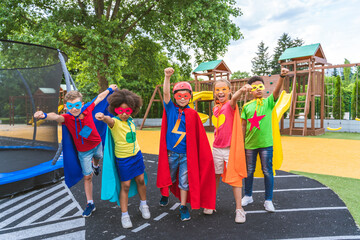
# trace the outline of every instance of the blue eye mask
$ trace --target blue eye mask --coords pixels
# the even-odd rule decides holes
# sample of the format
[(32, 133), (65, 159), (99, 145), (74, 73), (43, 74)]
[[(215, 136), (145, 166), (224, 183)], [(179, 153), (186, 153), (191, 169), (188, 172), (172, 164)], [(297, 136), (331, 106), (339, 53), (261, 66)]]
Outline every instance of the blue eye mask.
[(71, 109), (75, 107), (77, 109), (81, 109), (82, 107), (82, 103), (83, 102), (79, 101), (75, 103), (71, 103), (67, 102), (66, 105), (67, 109), (71, 110)]

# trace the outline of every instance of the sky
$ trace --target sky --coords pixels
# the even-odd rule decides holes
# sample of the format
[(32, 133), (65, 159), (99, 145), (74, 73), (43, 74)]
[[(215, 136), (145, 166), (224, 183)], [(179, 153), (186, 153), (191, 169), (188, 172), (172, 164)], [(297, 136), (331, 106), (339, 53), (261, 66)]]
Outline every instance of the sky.
[(305, 41), (304, 45), (320, 43), (324, 52), (328, 62), (334, 64), (343, 64), (346, 57), (352, 63), (360, 63), (360, 0), (315, 0), (310, 0), (306, 1), (298, 0), (237, 0), (237, 6), (241, 8), (243, 15), (232, 20), (239, 26), (244, 38), (236, 41), (232, 41), (226, 54), (222, 58), (228, 66), (232, 72), (239, 71), (244, 71), (251, 72), (252, 65), (251, 61), (256, 55), (259, 43), (263, 41), (268, 49), (269, 54), (272, 55), (277, 44), (277, 41), (283, 33), (288, 33), (292, 39), (299, 38)]

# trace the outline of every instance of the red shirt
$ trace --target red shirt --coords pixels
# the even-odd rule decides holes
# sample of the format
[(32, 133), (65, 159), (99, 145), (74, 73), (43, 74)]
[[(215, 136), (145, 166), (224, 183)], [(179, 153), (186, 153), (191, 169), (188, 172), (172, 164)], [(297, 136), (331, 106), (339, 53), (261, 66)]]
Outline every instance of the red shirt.
[(95, 104), (93, 103), (87, 107), (82, 113), (85, 117), (82, 119), (76, 118), (76, 128), (75, 125), (75, 117), (69, 114), (62, 114), (65, 120), (62, 124), (64, 124), (68, 129), (72, 137), (77, 150), (80, 152), (88, 151), (94, 148), (101, 142), (101, 138), (97, 130), (93, 119), (92, 112), (94, 110)]

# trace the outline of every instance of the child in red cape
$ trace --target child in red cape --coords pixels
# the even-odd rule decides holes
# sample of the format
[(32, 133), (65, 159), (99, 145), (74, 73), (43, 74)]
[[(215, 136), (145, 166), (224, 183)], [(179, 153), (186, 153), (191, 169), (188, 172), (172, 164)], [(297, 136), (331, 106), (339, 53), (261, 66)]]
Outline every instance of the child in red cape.
[(185, 221), (190, 219), (190, 213), (185, 203), (190, 203), (192, 209), (199, 209), (200, 207), (210, 209), (215, 209), (216, 197), (215, 170), (211, 150), (204, 127), (196, 111), (189, 107), (188, 104), (192, 96), (192, 89), (190, 84), (186, 82), (180, 82), (174, 85), (173, 91), (176, 104), (171, 101), (170, 94), (170, 77), (174, 72), (173, 68), (165, 68), (164, 91), (164, 104), (165, 108), (163, 113), (160, 144), (157, 178), (157, 186), (161, 191), (162, 197), (160, 201), (160, 206), (165, 206), (168, 204), (169, 190), (169, 186), (171, 191), (181, 202), (180, 210), (181, 220)]

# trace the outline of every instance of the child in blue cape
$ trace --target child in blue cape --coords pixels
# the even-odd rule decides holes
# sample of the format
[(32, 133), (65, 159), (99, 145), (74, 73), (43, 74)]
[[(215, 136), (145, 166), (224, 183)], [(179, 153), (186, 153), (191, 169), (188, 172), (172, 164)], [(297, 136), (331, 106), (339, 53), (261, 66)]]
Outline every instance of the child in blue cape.
[(90, 103), (84, 104), (82, 94), (77, 91), (69, 91), (65, 96), (66, 105), (65, 106), (68, 111), (66, 114), (59, 115), (53, 112), (47, 114), (41, 111), (34, 112), (34, 118), (39, 119), (44, 119), (57, 122), (62, 124), (64, 167), (65, 182), (69, 188), (74, 185), (83, 178), (84, 180), (84, 187), (87, 200), (87, 206), (82, 215), (84, 217), (89, 217), (96, 208), (93, 199), (93, 187), (92, 180), (93, 172), (98, 176), (100, 169), (98, 165), (103, 156), (102, 141), (96, 125), (93, 118), (93, 111), (99, 111), (99, 106), (101, 107), (109, 94), (110, 94), (118, 87), (114, 84), (109, 86), (109, 88), (101, 93), (92, 101)]
[(124, 89), (114, 92), (108, 99), (109, 104), (108, 111), (116, 117), (104, 116), (104, 113), (96, 113), (95, 117), (97, 120), (105, 122), (108, 126), (107, 134), (105, 142), (103, 166), (102, 182), (101, 199), (120, 203), (122, 214), (121, 220), (123, 228), (132, 228), (132, 223), (128, 211), (128, 198), (133, 196), (139, 193), (140, 199), (140, 210), (144, 219), (150, 219), (150, 213), (146, 200), (146, 175), (144, 178), (145, 167), (142, 154), (136, 138), (135, 125), (130, 115), (137, 115), (142, 104), (141, 98), (137, 95), (129, 90)]

